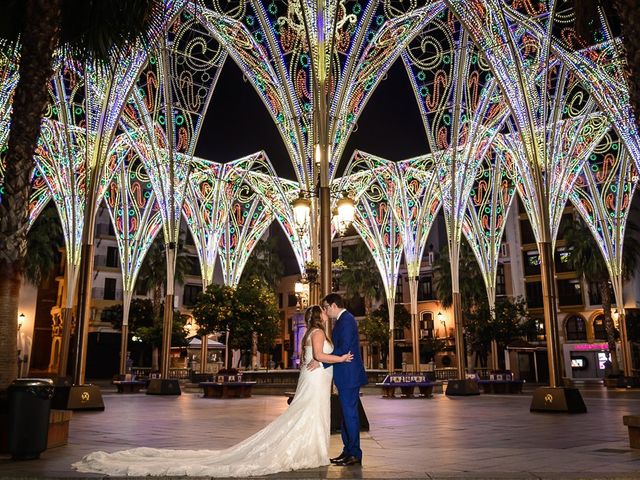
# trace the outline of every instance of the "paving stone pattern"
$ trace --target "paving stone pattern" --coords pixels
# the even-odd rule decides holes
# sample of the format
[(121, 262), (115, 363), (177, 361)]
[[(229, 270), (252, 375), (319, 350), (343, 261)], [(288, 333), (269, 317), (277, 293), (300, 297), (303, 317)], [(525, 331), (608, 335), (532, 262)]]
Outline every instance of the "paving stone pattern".
[[(330, 467), (278, 474), (268, 478), (305, 479), (331, 478), (414, 479), (621, 479), (640, 478), (640, 451), (629, 448), (627, 430), (622, 423), (622, 415), (640, 414), (640, 391), (606, 391), (603, 387), (582, 391), (589, 413), (577, 415), (529, 413), (530, 392), (519, 395), (482, 395), (475, 397), (447, 397), (438, 393), (431, 399), (382, 399), (377, 389), (368, 389), (362, 399), (372, 430), (362, 434), (363, 467)], [(98, 450), (113, 451), (141, 446), (182, 449), (223, 449), (240, 441), (263, 427), (287, 408), (286, 396), (256, 396), (246, 399), (204, 399), (201, 394), (187, 393), (179, 397), (136, 394), (120, 395), (104, 390), (105, 412), (76, 412), (72, 420), (68, 445), (48, 450), (37, 460), (18, 463), (0, 455), (0, 478), (64, 478), (101, 477), (74, 472), (69, 465), (86, 454)], [(336, 456), (341, 450), (340, 435), (332, 435), (330, 452)]]

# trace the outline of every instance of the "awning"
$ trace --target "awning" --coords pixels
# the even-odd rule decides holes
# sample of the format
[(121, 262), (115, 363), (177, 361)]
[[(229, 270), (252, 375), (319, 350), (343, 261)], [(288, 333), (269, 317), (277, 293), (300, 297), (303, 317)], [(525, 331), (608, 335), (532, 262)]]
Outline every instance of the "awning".
[[(200, 348), (202, 343), (201, 341), (201, 337), (196, 336), (189, 338), (188, 348)], [(225, 349), (225, 345), (222, 343), (209, 338), (207, 343), (208, 349)]]

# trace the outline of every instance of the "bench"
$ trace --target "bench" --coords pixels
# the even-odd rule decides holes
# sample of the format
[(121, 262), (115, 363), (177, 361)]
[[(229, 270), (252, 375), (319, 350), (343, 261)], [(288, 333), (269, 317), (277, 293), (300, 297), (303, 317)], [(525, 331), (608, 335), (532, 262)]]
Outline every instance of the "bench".
[(117, 388), (118, 393), (139, 393), (141, 388), (147, 386), (147, 382), (142, 380), (118, 380), (111, 382), (118, 387)]
[(484, 393), (491, 394), (518, 394), (522, 392), (524, 381), (520, 380), (476, 380)]
[(436, 383), (427, 379), (426, 375), (420, 374), (415, 375), (399, 374), (390, 374), (385, 377), (384, 381), (375, 384), (383, 389), (383, 398), (395, 398), (395, 392), (396, 388), (400, 388), (401, 398), (414, 398), (415, 389), (417, 386), (419, 393), (418, 397), (427, 398), (433, 397), (433, 388)]
[(204, 398), (247, 398), (251, 397), (251, 392), (252, 388), (256, 383), (254, 380), (249, 382), (200, 382), (199, 385), (203, 390), (204, 394)]
[(628, 431), (630, 446), (632, 448), (640, 448), (640, 415), (627, 415), (623, 417), (623, 424), (628, 427)]
[(133, 374), (129, 373), (124, 375), (116, 375), (112, 381), (112, 384), (117, 386), (118, 393), (139, 393), (141, 388), (146, 388), (149, 382)]

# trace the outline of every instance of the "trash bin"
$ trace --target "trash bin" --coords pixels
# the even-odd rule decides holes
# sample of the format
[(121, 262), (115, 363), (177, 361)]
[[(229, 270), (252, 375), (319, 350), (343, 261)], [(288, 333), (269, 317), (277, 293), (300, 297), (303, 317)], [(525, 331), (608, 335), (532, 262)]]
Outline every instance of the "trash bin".
[(22, 460), (37, 459), (42, 451), (46, 450), (51, 406), (51, 401), (54, 391), (53, 381), (49, 379), (28, 378), (15, 380), (8, 388), (9, 414), (9, 450), (14, 460)]

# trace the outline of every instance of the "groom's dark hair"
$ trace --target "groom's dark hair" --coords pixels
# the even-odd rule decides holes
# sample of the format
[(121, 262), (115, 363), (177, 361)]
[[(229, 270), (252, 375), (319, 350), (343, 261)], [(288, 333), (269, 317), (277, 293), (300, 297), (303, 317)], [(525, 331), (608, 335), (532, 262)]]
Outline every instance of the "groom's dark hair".
[(345, 303), (343, 298), (340, 294), (336, 293), (330, 293), (322, 300), (329, 305), (334, 304), (339, 308), (345, 308)]

